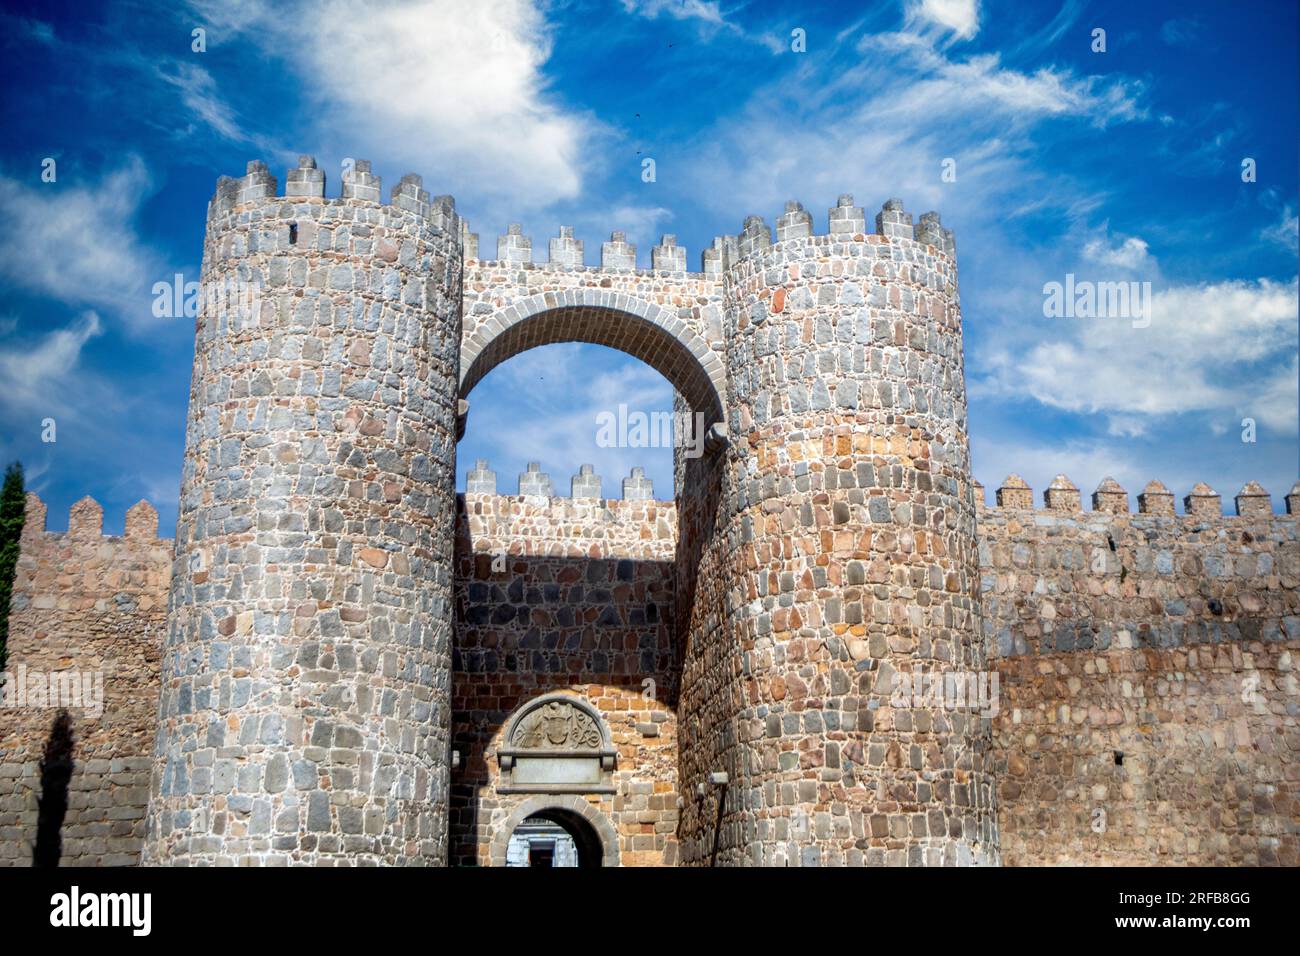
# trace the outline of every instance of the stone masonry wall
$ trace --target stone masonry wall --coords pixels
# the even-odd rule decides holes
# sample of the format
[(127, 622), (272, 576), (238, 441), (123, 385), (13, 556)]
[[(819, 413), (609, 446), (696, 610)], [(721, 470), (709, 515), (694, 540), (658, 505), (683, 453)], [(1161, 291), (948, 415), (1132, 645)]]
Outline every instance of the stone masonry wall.
[(1000, 507), (982, 507), (978, 514), (985, 623), (1001, 682), (1001, 704), (994, 726), (1002, 848), (1006, 864), (1296, 865), (1300, 860), (1300, 698), (1293, 666), (1300, 647), (1300, 543), (1296, 514), (1274, 515), (1267, 494), (1252, 482), (1237, 498), (1237, 516), (1222, 517), (1218, 494), (1200, 485), (1186, 499), (1187, 514), (1174, 514), (1173, 495), (1155, 481), (1140, 496), (1140, 513), (1130, 514), (1125, 491), (1109, 479), (1096, 491), (1093, 511), (1082, 511), (1079, 491), (1062, 475), (1045, 494), (1046, 508), (1033, 510), (1031, 490), (1013, 475), (998, 492)]
[(124, 536), (102, 536), (102, 508), (88, 497), (73, 505), (67, 533), (45, 532), (46, 507), (34, 493), (29, 495), (11, 608), (6, 696), (25, 691), (23, 705), (0, 708), (0, 866), (30, 866), (37, 825), (41, 756), (57, 709), (33, 694), (53, 674), (99, 674), (102, 681), (102, 714), (94, 706), (69, 707), (74, 737), (74, 767), (62, 832), (62, 865), (95, 866), (135, 865), (139, 858), (148, 795), (150, 759), (156, 725), (159, 659), (171, 565), (172, 541), (157, 538), (157, 512), (144, 501), (128, 510)]
[[(1172, 514), (1172, 496), (1144, 492), (1146, 512), (1082, 511), (1074, 495), (1051, 493), (1058, 507), (1033, 510), (1031, 494), (1012, 483), (1001, 489), (1005, 505), (979, 509), (979, 534), (986, 626), (1002, 691), (993, 729), (1002, 858), (1007, 865), (1075, 864), (1296, 865), (1300, 778), (1297, 684), (1300, 560), (1296, 518), (1243, 504), (1245, 514), (1223, 517), (1210, 497), (1191, 515)], [(678, 794), (692, 813), (714, 805), (678, 786), (678, 716), (675, 631), (677, 588), (692, 581), (704, 606), (715, 600), (717, 569), (706, 562), (692, 580), (699, 553), (676, 539), (680, 508), (694, 509), (698, 494), (681, 503), (472, 494), (459, 501), (455, 595), (457, 615), (454, 738), (462, 763), (452, 772), (451, 861), (488, 863), (489, 845), (525, 796), (496, 794), (496, 747), (509, 714), (539, 695), (560, 689), (590, 699), (610, 727), (619, 755), (616, 793), (588, 799), (615, 826), (623, 865), (677, 863)], [(102, 536), (102, 510), (88, 498), (74, 506), (67, 533), (45, 532), (45, 506), (32, 494), (15, 585), (9, 672), (103, 671), (106, 708), (98, 718), (74, 711), (75, 765), (63, 838), (66, 865), (131, 865), (139, 859), (172, 542), (156, 537), (156, 513), (144, 502), (130, 510), (123, 537)], [(55, 711), (0, 709), (0, 865), (29, 865), (35, 833), (39, 759)], [(723, 711), (738, 699), (724, 682), (718, 706)], [(648, 698), (642, 680), (656, 680)]]
[[(720, 861), (725, 845), (731, 852), (744, 839), (735, 823), (728, 830), (717, 825), (730, 789), (712, 785), (707, 774), (739, 765), (740, 717), (747, 699), (745, 648), (728, 634), (729, 586), (734, 553), (727, 545), (728, 518), (720, 504), (726, 500), (729, 476), (725, 453), (691, 458), (679, 447), (674, 454), (675, 487), (678, 510), (679, 534), (674, 568), (676, 641), (682, 661), (682, 686), (679, 707), (679, 778), (683, 802), (679, 832), (684, 866), (694, 861), (711, 865)], [(687, 408), (681, 395), (675, 395), (675, 407), (679, 414)]]
[(1300, 642), (1246, 642), (1185, 647), (1071, 652), (999, 660), (1001, 711), (994, 723), (1003, 861), (1007, 865), (1298, 865), (1297, 819), (1300, 814), (1298, 698), (1294, 661), (1300, 657)]
[(453, 738), (461, 763), (451, 776), (451, 864), (486, 865), (494, 838), (531, 796), (495, 792), (501, 776), (496, 756), (506, 722), (519, 707), (548, 692), (565, 691), (587, 699), (608, 726), (619, 758), (612, 778), (617, 793), (587, 796), (592, 810), (607, 817), (617, 835), (620, 865), (674, 865), (677, 818), (676, 661), (672, 640), (673, 554), (676, 543), (676, 507), (669, 501), (465, 494), (458, 520)]
[[(748, 218), (725, 276), (729, 446), (715, 547), (723, 549), (728, 603), (722, 628), (700, 615), (684, 660), (682, 713), (713, 715), (683, 738), (683, 786), (689, 790), (721, 770), (730, 778), (715, 815), (706, 808), (683, 818), (683, 859), (695, 865), (950, 865), (997, 862), (989, 727), (968, 715), (890, 707), (891, 674), (919, 666), (975, 671), (983, 666), (973, 500), (968, 460), (960, 313), (952, 241), (932, 212), (915, 225), (896, 199), (886, 203), (869, 235), (864, 211), (846, 194), (829, 213), (829, 234), (814, 235), (812, 215), (792, 201), (777, 222), (776, 241), (758, 216)], [(714, 706), (734, 699), (738, 663), (743, 676), (739, 712)]]
[[(222, 178), (210, 206), (202, 267), (206, 294), (199, 310), (166, 645), (144, 861), (179, 864), (445, 865), (447, 857), (446, 799), (451, 665), (457, 369), (461, 300), (460, 226), (449, 196), (431, 199), (414, 173), (402, 177), (383, 204), (380, 180), (362, 159), (344, 174), (342, 196), (325, 198), (325, 174), (303, 156), (278, 196), (276, 177), (255, 161), (241, 179)], [(216, 290), (255, 291), (226, 304)]]

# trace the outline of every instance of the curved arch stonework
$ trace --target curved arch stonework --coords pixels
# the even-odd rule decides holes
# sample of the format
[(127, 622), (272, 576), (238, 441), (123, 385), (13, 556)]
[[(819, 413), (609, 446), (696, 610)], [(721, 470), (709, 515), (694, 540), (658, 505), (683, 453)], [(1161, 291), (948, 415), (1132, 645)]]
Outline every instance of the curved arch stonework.
[[(608, 346), (627, 353), (660, 371), (686, 400), (691, 411), (705, 413), (707, 425), (725, 420), (726, 376), (721, 334), (721, 283), (708, 275), (613, 272), (590, 269), (546, 268), (540, 265), (504, 268), (502, 263), (468, 263), (464, 293), (464, 317), (460, 362), (460, 395), (463, 400), (478, 382), (499, 363), (539, 345), (576, 341)], [(567, 280), (572, 286), (555, 288)]]
[(546, 815), (547, 811), (559, 811), (563, 814), (574, 814), (593, 829), (600, 843), (602, 852), (601, 867), (617, 867), (621, 865), (617, 834), (612, 825), (602, 812), (581, 796), (570, 795), (539, 795), (528, 799), (517, 805), (503, 823), (495, 829), (490, 843), (489, 860), (491, 867), (502, 867), (506, 865), (506, 856), (510, 838), (516, 827), (529, 817), (536, 815)]

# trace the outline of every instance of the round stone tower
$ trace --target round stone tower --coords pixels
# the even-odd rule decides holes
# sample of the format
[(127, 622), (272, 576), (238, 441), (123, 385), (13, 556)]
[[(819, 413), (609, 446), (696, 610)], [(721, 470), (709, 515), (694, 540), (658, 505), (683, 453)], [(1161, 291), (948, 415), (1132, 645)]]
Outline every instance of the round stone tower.
[(404, 176), (385, 205), (368, 161), (344, 171), (341, 197), (325, 199), (325, 176), (304, 156), (277, 197), (275, 179), (262, 163), (251, 163), (244, 178), (222, 179), (209, 206), (185, 455), (144, 863), (444, 864), (446, 857), (458, 357), (461, 332), (461, 229), (450, 197), (429, 198), (416, 175)]
[[(984, 669), (972, 475), (969, 467), (962, 341), (953, 240), (932, 212), (915, 225), (896, 199), (886, 203), (869, 235), (862, 210), (844, 195), (830, 212), (829, 235), (813, 235), (811, 214), (792, 202), (778, 221), (776, 242), (760, 218), (750, 216), (733, 246), (725, 240), (729, 434), (716, 535), (727, 599), (722, 638), (736, 655), (729, 665), (707, 637), (687, 655), (681, 696), (694, 707), (721, 693), (739, 706), (736, 721), (712, 729), (711, 765), (697, 753), (683, 756), (682, 790), (720, 801), (695, 815), (708, 840), (684, 840), (688, 861), (761, 865), (948, 865), (998, 862), (987, 694), (942, 697), (943, 686), (975, 689)], [(708, 781), (710, 770), (727, 773), (722, 787)], [(716, 662), (693, 669), (691, 654)]]

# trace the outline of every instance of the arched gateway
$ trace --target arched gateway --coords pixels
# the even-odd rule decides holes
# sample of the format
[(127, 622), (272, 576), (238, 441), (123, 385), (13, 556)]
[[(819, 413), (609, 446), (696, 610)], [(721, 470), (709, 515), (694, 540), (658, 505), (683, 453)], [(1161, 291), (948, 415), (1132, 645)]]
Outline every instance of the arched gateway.
[[(548, 262), (533, 263), (531, 241), (512, 225), (487, 261), (448, 196), (431, 198), (417, 175), (402, 176), (386, 201), (368, 161), (346, 170), (340, 197), (325, 197), (325, 174), (302, 156), (283, 193), (263, 162), (221, 181), (207, 211), (204, 287), (250, 289), (234, 305), (206, 298), (199, 317), (143, 861), (173, 863), (424, 864), (501, 859), (514, 828), (531, 818), (592, 827), (602, 860), (663, 865), (834, 865), (997, 862), (988, 723), (920, 712), (885, 721), (891, 690), (882, 676), (929, 665), (976, 671), (985, 658), (953, 239), (931, 212), (914, 224), (897, 200), (886, 202), (869, 233), (864, 210), (841, 195), (821, 235), (800, 203), (788, 203), (774, 230), (752, 215), (738, 236), (717, 238), (691, 273), (683, 249), (667, 235), (639, 270), (634, 248), (615, 232), (592, 267), (568, 228), (551, 241)], [(678, 501), (604, 500), (583, 474), (571, 499), (455, 492), (456, 444), (471, 388), (498, 363), (533, 346), (569, 340), (611, 345), (657, 368), (713, 430), (710, 455), (677, 457)], [(545, 756), (513, 739), (498, 753), (503, 724), (518, 707), (551, 691), (582, 697), (607, 735), (573, 754)], [(542, 741), (580, 724), (581, 705), (550, 700)]]
[(566, 834), (575, 848), (578, 867), (619, 866), (619, 837), (604, 812), (591, 801), (616, 792), (612, 775), (618, 761), (610, 730), (597, 710), (581, 695), (557, 692), (535, 698), (518, 708), (506, 724), (495, 755), (500, 769), (494, 788), (496, 800), (507, 815), (491, 824), (489, 860), (493, 866), (518, 865), (523, 861), (509, 858), (512, 845), (518, 858), (521, 831), (544, 821)]
[(703, 413), (709, 425), (723, 421), (724, 376), (720, 357), (688, 322), (656, 302), (606, 288), (578, 287), (546, 293), (503, 295), (498, 288), (493, 311), (478, 322), (466, 322), (461, 354), (460, 393), (462, 400), (489, 371), (519, 353), (541, 345), (562, 342), (582, 342), (613, 347), (659, 370), (683, 397), (690, 409)]

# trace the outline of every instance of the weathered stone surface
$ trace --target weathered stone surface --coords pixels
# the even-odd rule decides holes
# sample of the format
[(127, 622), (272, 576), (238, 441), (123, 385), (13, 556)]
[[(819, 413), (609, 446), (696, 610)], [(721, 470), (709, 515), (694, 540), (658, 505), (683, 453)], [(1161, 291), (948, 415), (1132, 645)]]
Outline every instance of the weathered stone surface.
[(580, 696), (596, 710), (609, 729), (619, 761), (611, 777), (615, 793), (587, 796), (594, 810), (608, 818), (617, 837), (616, 853), (622, 865), (672, 865), (677, 859), (677, 749), (675, 703), (678, 663), (672, 635), (674, 554), (677, 543), (676, 507), (672, 502), (465, 494), (462, 501), (457, 548), (456, 595), (457, 619), (453, 743), (462, 757), (451, 788), (452, 864), (490, 864), (493, 845), (532, 796), (496, 792), (502, 776), (496, 755), (508, 720), (520, 707), (543, 694), (560, 691)]
[[(345, 175), (342, 199), (265, 194), (232, 204), (219, 195), (210, 207), (202, 277), (207, 285), (251, 287), (257, 295), (229, 302), (205, 301), (199, 317), (167, 641), (163, 650), (159, 738), (144, 860), (149, 863), (267, 862), (274, 854), (294, 863), (444, 864), (447, 857), (446, 808), (452, 625), (452, 565), (462, 257), (460, 224), (449, 204), (430, 204), (417, 176), (403, 178), (390, 205), (379, 205), (380, 182), (360, 160)], [(378, 832), (360, 834), (333, 806), (354, 808), (384, 821)], [(209, 761), (238, 767), (237, 776), (207, 779)], [(306, 761), (315, 774), (286, 774)]]
[(1172, 495), (1155, 481), (1146, 487), (1147, 513), (1095, 512), (1074, 522), (1043, 524), (1016, 510), (982, 509), (978, 518), (986, 636), (996, 655), (1003, 699), (993, 727), (999, 789), (999, 826), (1005, 863), (1014, 865), (1073, 864), (1152, 865), (1296, 865), (1300, 852), (1289, 822), (1300, 803), (1296, 750), (1300, 747), (1293, 662), (1300, 650), (1300, 541), (1295, 518), (1258, 512), (1230, 518), (1172, 514)]
[[(832, 236), (794, 236), (771, 246), (760, 221), (747, 220), (727, 287), (729, 431), (737, 437), (721, 463), (679, 461), (678, 487), (695, 485), (680, 501), (683, 535), (706, 529), (711, 540), (701, 559), (693, 607), (678, 609), (686, 643), (680, 712), (692, 715), (682, 734), (683, 862), (764, 865), (844, 865), (853, 849), (888, 863), (998, 861), (988, 721), (927, 712), (894, 713), (889, 675), (921, 666), (983, 670), (973, 490), (968, 466), (960, 321), (952, 261), (914, 242), (910, 216), (892, 201), (877, 219), (879, 234), (864, 236), (861, 212), (846, 195), (832, 213)], [(726, 791), (706, 788), (716, 770), (730, 777)]]
[[(69, 706), (75, 749), (67, 815), (62, 831), (62, 865), (101, 866), (123, 856), (138, 858), (144, 834), (144, 822), (157, 717), (159, 659), (171, 566), (171, 541), (157, 539), (157, 511), (142, 501), (127, 512), (125, 536), (101, 536), (103, 509), (89, 498), (75, 504), (69, 533), (46, 532), (46, 505), (34, 494), (29, 494), (11, 605), (6, 696), (23, 692), (27, 706), (0, 707), (0, 866), (31, 865), (40, 787), (39, 763), (58, 708), (47, 698), (36, 700), (34, 686), (75, 674), (92, 678), (91, 695), (82, 694), (79, 705)], [(102, 707), (93, 704), (95, 680), (103, 692)], [(76, 517), (88, 515), (94, 520), (78, 526)]]

